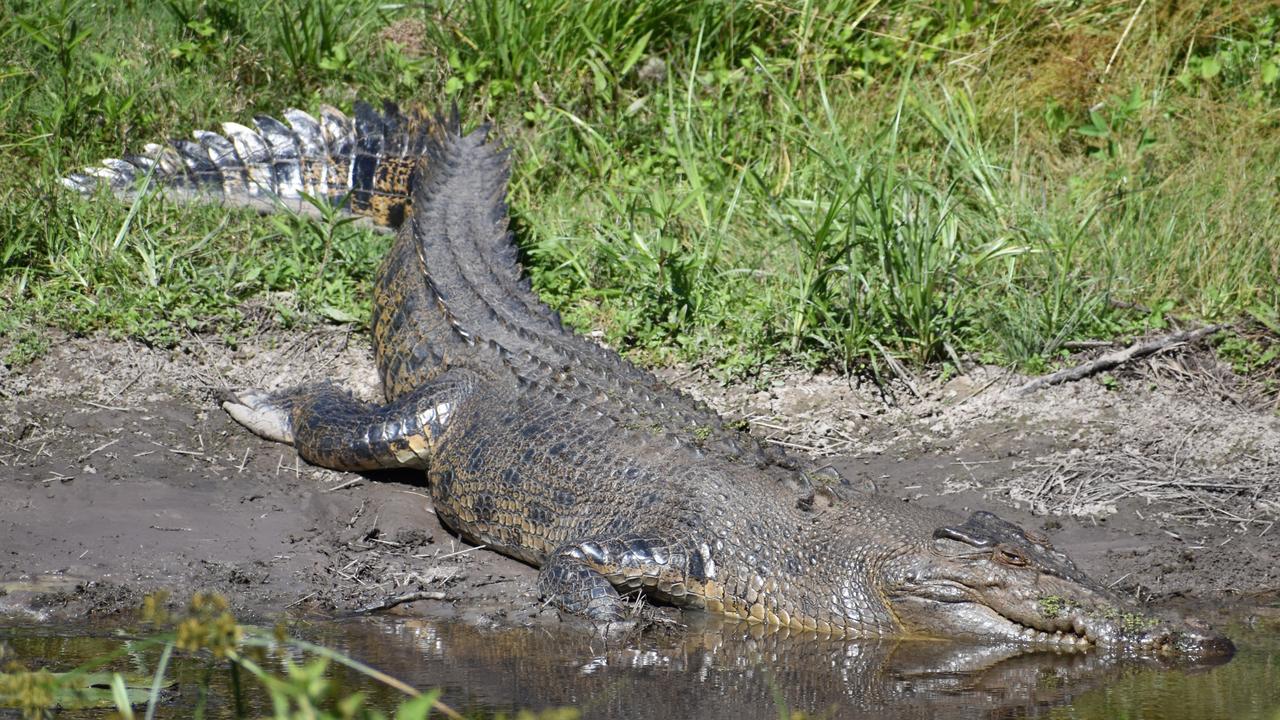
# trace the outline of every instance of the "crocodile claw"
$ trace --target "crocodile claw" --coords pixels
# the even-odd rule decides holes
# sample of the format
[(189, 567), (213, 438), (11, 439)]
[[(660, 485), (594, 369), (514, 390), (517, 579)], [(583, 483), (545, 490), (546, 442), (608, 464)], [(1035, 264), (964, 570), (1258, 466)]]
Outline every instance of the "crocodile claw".
[(293, 426), (290, 408), (272, 395), (260, 390), (250, 389), (233, 393), (228, 391), (220, 397), (221, 407), (237, 422), (264, 439), (289, 444), (294, 443)]

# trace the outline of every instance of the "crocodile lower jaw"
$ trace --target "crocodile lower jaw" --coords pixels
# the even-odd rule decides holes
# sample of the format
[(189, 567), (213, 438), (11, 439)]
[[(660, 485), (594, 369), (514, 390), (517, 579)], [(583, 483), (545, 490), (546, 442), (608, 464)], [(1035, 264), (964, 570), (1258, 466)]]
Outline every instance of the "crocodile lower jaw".
[(1078, 649), (1083, 649), (1091, 647), (1095, 644), (1095, 639), (1073, 627), (1049, 630), (1021, 624), (1014, 620), (1004, 618), (1012, 625), (1016, 640), (1039, 645), (1047, 645)]

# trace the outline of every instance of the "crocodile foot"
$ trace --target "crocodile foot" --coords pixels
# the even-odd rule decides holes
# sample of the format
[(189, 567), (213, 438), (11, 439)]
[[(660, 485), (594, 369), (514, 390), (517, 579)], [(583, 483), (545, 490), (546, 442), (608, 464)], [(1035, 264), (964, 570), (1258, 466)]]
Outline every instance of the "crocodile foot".
[(291, 404), (269, 393), (254, 388), (237, 392), (224, 391), (219, 398), (221, 406), (233, 419), (257, 435), (268, 440), (289, 444), (294, 442), (293, 422), (291, 415)]

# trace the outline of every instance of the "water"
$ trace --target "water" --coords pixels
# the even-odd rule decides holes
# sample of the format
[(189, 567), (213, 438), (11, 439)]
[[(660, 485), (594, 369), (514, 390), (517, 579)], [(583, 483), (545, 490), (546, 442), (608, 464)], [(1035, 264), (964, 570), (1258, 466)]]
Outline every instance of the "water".
[[(471, 713), (509, 712), (519, 708), (578, 707), (584, 718), (684, 718), (742, 720), (779, 717), (784, 709), (830, 718), (1118, 718), (1162, 720), (1226, 718), (1280, 720), (1280, 625), (1233, 623), (1229, 633), (1240, 649), (1232, 662), (1212, 668), (1169, 668), (1150, 661), (1109, 657), (1099, 653), (1021, 653), (1017, 649), (924, 642), (826, 642), (695, 618), (688, 629), (653, 632), (619, 643), (605, 643), (577, 633), (545, 628), (486, 630), (455, 622), (387, 618), (303, 626), (295, 634), (334, 647), (421, 688), (443, 687), (445, 703)], [(48, 628), (0, 627), (0, 639), (10, 659), (58, 670), (121, 647), (122, 640), (111, 632), (66, 632)], [(198, 687), (208, 674), (205, 662), (186, 660), (173, 667), (178, 683), (167, 696), (159, 717), (186, 717), (198, 699)], [(345, 690), (368, 689), (375, 704), (388, 706), (399, 696), (352, 673), (335, 672), (334, 678)], [(213, 692), (207, 708), (209, 717), (231, 717), (227, 672), (212, 673)], [(139, 671), (154, 666), (156, 651), (146, 650), (123, 656), (112, 669)], [(268, 712), (264, 697), (247, 697), (250, 717)], [(67, 717), (96, 716), (103, 711), (67, 713)]]

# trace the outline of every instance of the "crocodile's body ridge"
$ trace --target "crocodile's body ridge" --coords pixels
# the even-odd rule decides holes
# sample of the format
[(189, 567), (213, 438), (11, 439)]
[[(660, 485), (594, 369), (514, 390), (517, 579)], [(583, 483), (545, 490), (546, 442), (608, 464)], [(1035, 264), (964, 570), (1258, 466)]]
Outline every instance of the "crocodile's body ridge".
[[(983, 512), (964, 519), (874, 496), (839, 497), (821, 490), (795, 491), (807, 483), (792, 463), (726, 427), (715, 413), (596, 344), (567, 330), (532, 291), (519, 266), (505, 207), (508, 158), (480, 130), (463, 135), (456, 122), (414, 113), (409, 123), (390, 105), (384, 114), (358, 109), (349, 144), (342, 132), (321, 172), (331, 202), (345, 167), (354, 210), (392, 225), (404, 220), (375, 284), (373, 336), (387, 403), (370, 405), (328, 385), (277, 393), (242, 391), (223, 403), (232, 416), (262, 436), (293, 444), (308, 461), (337, 469), (418, 468), (427, 472), (437, 516), (459, 535), (541, 568), (540, 588), (558, 607), (607, 623), (623, 617), (626, 592), (637, 588), (653, 599), (739, 618), (837, 636), (919, 635), (960, 636), (1064, 646), (1137, 646), (1167, 654), (1230, 653), (1230, 641), (1198, 624), (1161, 621), (1124, 602), (1093, 581), (1044, 538)], [(280, 166), (296, 162), (278, 133), (266, 146), (286, 148)], [(266, 181), (294, 175), (273, 165)], [(254, 178), (229, 161), (227, 175)], [(296, 128), (311, 125), (290, 110)], [(94, 178), (69, 183), (82, 191)]]

